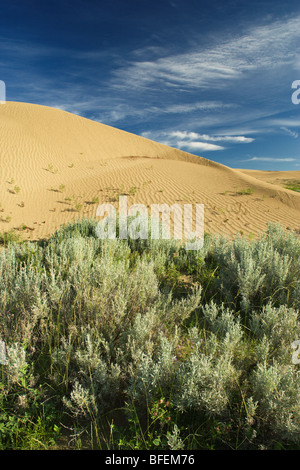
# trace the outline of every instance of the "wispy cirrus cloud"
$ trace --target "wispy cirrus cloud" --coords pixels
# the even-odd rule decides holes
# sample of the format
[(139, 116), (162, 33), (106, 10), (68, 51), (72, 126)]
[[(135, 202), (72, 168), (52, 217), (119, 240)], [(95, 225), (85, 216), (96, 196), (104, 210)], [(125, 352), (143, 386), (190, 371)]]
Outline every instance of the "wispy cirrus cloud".
[(242, 161), (249, 161), (247, 162), (253, 161), (272, 162), (293, 162), (298, 160), (295, 158), (285, 157), (281, 158), (265, 157), (252, 157), (252, 158), (245, 160)]
[[(156, 47), (155, 52), (148, 46), (128, 53), (123, 57), (114, 50), (101, 51), (97, 50), (87, 51), (63, 47), (58, 47), (9, 39), (1, 37), (2, 54), (9, 57), (6, 68), (11, 77), (22, 75), (22, 81), (14, 78), (8, 84), (8, 94), (19, 86), (26, 100), (58, 106), (71, 112), (81, 112), (84, 116), (88, 113), (98, 120), (112, 124), (124, 121), (129, 117), (151, 121), (156, 116), (176, 116), (194, 114), (202, 117), (204, 122), (218, 125), (224, 118), (217, 111), (221, 112), (233, 123), (245, 121), (246, 116), (255, 118), (263, 113), (262, 109), (247, 109), (247, 116), (244, 109), (240, 104), (243, 91), (247, 94), (252, 80), (247, 80), (249, 74), (256, 73), (270, 85), (278, 67), (283, 67), (295, 61), (296, 42), (300, 37), (299, 24), (300, 16), (292, 18), (284, 19), (258, 27), (253, 27), (246, 32), (224, 39), (224, 37), (217, 38), (213, 46), (204, 46), (196, 43), (184, 53), (176, 54), (166, 47)], [(60, 75), (41, 75), (40, 65), (54, 59), (61, 69)], [(230, 92), (224, 100), (215, 97), (213, 92), (227, 88)], [(254, 83), (255, 92), (259, 89)]]
[(161, 107), (151, 108), (157, 112), (170, 114), (179, 114), (190, 113), (196, 111), (203, 111), (201, 112), (209, 111), (226, 110), (237, 107), (237, 105), (230, 103), (226, 103), (219, 101), (212, 100), (210, 101), (198, 101), (190, 103), (174, 104), (167, 105), (166, 107)]
[(110, 102), (105, 103), (103, 99), (101, 100), (102, 110), (101, 119), (104, 119), (108, 122), (115, 122), (120, 121), (130, 116), (141, 119), (149, 119), (162, 116), (163, 115), (190, 115), (191, 113), (200, 112), (206, 115), (214, 111), (217, 112), (224, 112), (230, 109), (234, 109), (238, 106), (228, 103), (224, 103), (221, 101), (197, 101), (193, 103), (171, 104), (167, 104), (163, 106), (158, 106), (154, 105), (142, 107), (137, 104), (134, 104), (126, 102), (117, 101), (117, 99), (110, 98)]
[[(262, 26), (253, 26), (246, 31), (216, 38), (212, 46), (195, 43), (184, 52), (177, 55), (172, 47), (169, 52), (165, 46), (151, 55), (147, 48), (139, 50), (138, 60), (134, 54), (121, 60), (112, 71), (108, 84), (109, 92), (123, 98), (124, 113), (114, 109), (106, 113), (107, 122), (114, 123), (113, 118), (120, 117), (119, 122), (128, 117), (137, 118), (145, 122), (145, 126), (155, 128), (155, 120), (165, 116), (164, 128), (179, 126), (184, 116), (185, 127), (198, 131), (198, 149), (208, 147), (205, 143), (218, 144), (218, 150), (224, 149), (227, 144), (251, 143), (258, 133), (263, 138), (277, 131), (279, 127), (294, 128), (297, 124), (290, 125), (289, 120), (277, 117), (291, 106), (289, 82), (285, 91), (282, 84), (286, 78), (286, 69), (294, 70), (297, 45), (300, 39), (300, 15), (266, 23)], [(195, 143), (188, 146), (186, 137), (159, 136), (159, 138), (175, 146), (182, 141), (181, 145), (192, 150), (197, 148)], [(239, 128), (257, 129), (253, 135), (240, 134), (234, 135), (234, 129)], [(226, 138), (224, 126), (227, 126)]]
[(146, 88), (158, 83), (161, 87), (186, 89), (193, 88), (211, 88), (217, 84), (219, 89), (226, 87), (229, 82), (244, 77), (247, 72), (257, 70), (270, 70), (280, 66), (294, 63), (297, 42), (300, 37), (299, 16), (274, 22), (264, 26), (254, 27), (243, 35), (230, 38), (211, 48), (190, 50), (186, 53), (166, 55), (152, 61), (146, 60), (134, 61), (130, 63), (126, 63), (113, 72), (112, 86), (120, 88)]

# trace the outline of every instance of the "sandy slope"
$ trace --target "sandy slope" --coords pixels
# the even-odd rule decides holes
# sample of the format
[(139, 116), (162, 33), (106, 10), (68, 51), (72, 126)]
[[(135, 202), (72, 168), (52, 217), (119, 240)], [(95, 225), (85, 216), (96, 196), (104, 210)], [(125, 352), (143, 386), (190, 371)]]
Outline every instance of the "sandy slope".
[(284, 187), (287, 186), (292, 185), (296, 180), (299, 186), (300, 182), (300, 171), (269, 171), (247, 170), (238, 170), (246, 174), (254, 177), (258, 179), (266, 182)]
[[(98, 203), (92, 200), (98, 197), (99, 203), (110, 202), (118, 207), (118, 194), (128, 194), (128, 204), (141, 203), (149, 206), (153, 203), (181, 204), (190, 203), (203, 203), (205, 207), (205, 230), (209, 232), (221, 232), (233, 234), (239, 231), (245, 234), (256, 233), (266, 229), (268, 221), (277, 221), (290, 229), (300, 230), (300, 194), (283, 188), (280, 179), (299, 179), (300, 172), (279, 172), (270, 176), (269, 172), (255, 172), (231, 169), (222, 165), (111, 127), (60, 110), (32, 104), (9, 102), (0, 106), (0, 231), (19, 228), (24, 238), (35, 239), (47, 236), (64, 223), (84, 216), (95, 216)], [(250, 194), (243, 194), (250, 187)]]

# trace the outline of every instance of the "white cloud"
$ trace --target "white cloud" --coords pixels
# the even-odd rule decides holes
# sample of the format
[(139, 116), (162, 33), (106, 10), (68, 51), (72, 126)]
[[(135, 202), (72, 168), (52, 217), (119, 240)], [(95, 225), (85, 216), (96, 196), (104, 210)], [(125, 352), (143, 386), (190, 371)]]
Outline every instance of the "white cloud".
[(215, 135), (199, 134), (194, 132), (180, 131), (174, 131), (169, 133), (170, 137), (176, 137), (182, 139), (188, 139), (192, 140), (199, 139), (206, 141), (210, 141), (217, 142), (217, 141), (222, 142), (245, 143), (249, 143), (254, 141), (254, 139), (249, 137), (241, 136), (219, 135)]
[(281, 158), (263, 157), (253, 157), (247, 160), (243, 160), (246, 161), (262, 161), (279, 162), (292, 162), (297, 160), (294, 158)]
[(300, 119), (283, 118), (279, 119), (280, 118), (276, 119), (268, 119), (266, 122), (266, 124), (275, 126), (286, 127), (290, 128), (291, 127), (300, 127)]
[(108, 122), (116, 122), (124, 119), (129, 116), (133, 116), (137, 118), (143, 118), (153, 116), (158, 116), (164, 114), (187, 114), (196, 111), (206, 111), (221, 110), (231, 108), (236, 108), (236, 105), (213, 101), (207, 101), (191, 103), (162, 106), (161, 107), (157, 106), (142, 107), (128, 102), (119, 102), (115, 99), (110, 98), (110, 102), (102, 101), (103, 110), (102, 119), (104, 119)]
[(166, 145), (178, 148), (186, 148), (192, 150), (214, 151), (223, 150), (226, 148), (223, 146), (210, 143), (211, 142), (221, 142), (244, 143), (250, 143), (255, 139), (242, 136), (218, 135), (212, 135), (202, 134), (191, 131), (185, 131), (177, 130), (173, 131), (163, 131), (145, 132), (140, 135), (151, 140), (155, 140)]
[(203, 101), (201, 102), (189, 103), (169, 105), (164, 108), (157, 108), (160, 112), (171, 113), (181, 114), (182, 113), (187, 113), (195, 111), (208, 111), (222, 109), (234, 108), (237, 106), (229, 103), (225, 103), (214, 101)]
[(212, 144), (206, 143), (208, 142), (190, 141), (180, 141), (176, 143), (179, 148), (188, 148), (192, 150), (212, 151), (222, 150), (225, 148), (223, 147), (218, 145)]
[(250, 143), (254, 141), (254, 138), (247, 137), (243, 136), (222, 136), (224, 135), (216, 136), (211, 136), (203, 135), (202, 138), (206, 140), (213, 141), (220, 141), (238, 143)]
[(197, 139), (199, 135), (198, 133), (185, 131), (172, 131), (167, 134), (171, 137), (182, 139)]

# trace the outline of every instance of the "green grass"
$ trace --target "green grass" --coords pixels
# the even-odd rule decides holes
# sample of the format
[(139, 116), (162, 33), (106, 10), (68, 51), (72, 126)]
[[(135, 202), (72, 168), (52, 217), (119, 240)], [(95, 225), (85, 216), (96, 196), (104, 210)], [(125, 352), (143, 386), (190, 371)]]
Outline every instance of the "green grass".
[(82, 209), (83, 205), (82, 203), (76, 203), (75, 206), (75, 210), (78, 212)]
[(285, 183), (284, 188), (287, 189), (298, 192), (300, 192), (300, 180), (287, 179), (282, 181)]
[(133, 186), (134, 187), (130, 187), (129, 191), (129, 195), (133, 196), (137, 193), (138, 189), (137, 187)]
[(98, 204), (99, 202), (99, 197), (95, 196), (97, 197), (94, 197), (91, 201), (92, 204)]
[(300, 192), (300, 184), (296, 185), (293, 185), (283, 186), (287, 189), (292, 190), (298, 192)]
[(243, 188), (241, 189), (240, 190), (236, 192), (236, 194), (241, 195), (250, 195), (254, 194), (254, 189), (252, 188), (246, 188), (248, 189)]
[(20, 242), (20, 235), (17, 233), (12, 229), (10, 231), (6, 232), (0, 232), (0, 245), (5, 247), (10, 243), (15, 243)]

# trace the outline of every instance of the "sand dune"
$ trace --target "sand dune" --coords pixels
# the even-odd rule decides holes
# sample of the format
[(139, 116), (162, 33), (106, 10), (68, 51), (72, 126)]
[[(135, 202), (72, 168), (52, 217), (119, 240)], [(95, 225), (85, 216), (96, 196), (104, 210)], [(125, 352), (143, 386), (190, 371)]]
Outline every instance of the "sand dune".
[(19, 230), (25, 239), (36, 239), (48, 236), (62, 224), (80, 217), (95, 216), (98, 203), (110, 202), (118, 208), (118, 194), (128, 194), (128, 204), (141, 203), (149, 206), (153, 203), (203, 203), (205, 207), (205, 228), (207, 232), (255, 234), (266, 229), (268, 221), (279, 222), (288, 229), (300, 230), (300, 193), (283, 188), (283, 181), (300, 179), (300, 172), (264, 172), (232, 169), (217, 163), (87, 119), (56, 109), (25, 103), (8, 102), (0, 107), (0, 231)]

